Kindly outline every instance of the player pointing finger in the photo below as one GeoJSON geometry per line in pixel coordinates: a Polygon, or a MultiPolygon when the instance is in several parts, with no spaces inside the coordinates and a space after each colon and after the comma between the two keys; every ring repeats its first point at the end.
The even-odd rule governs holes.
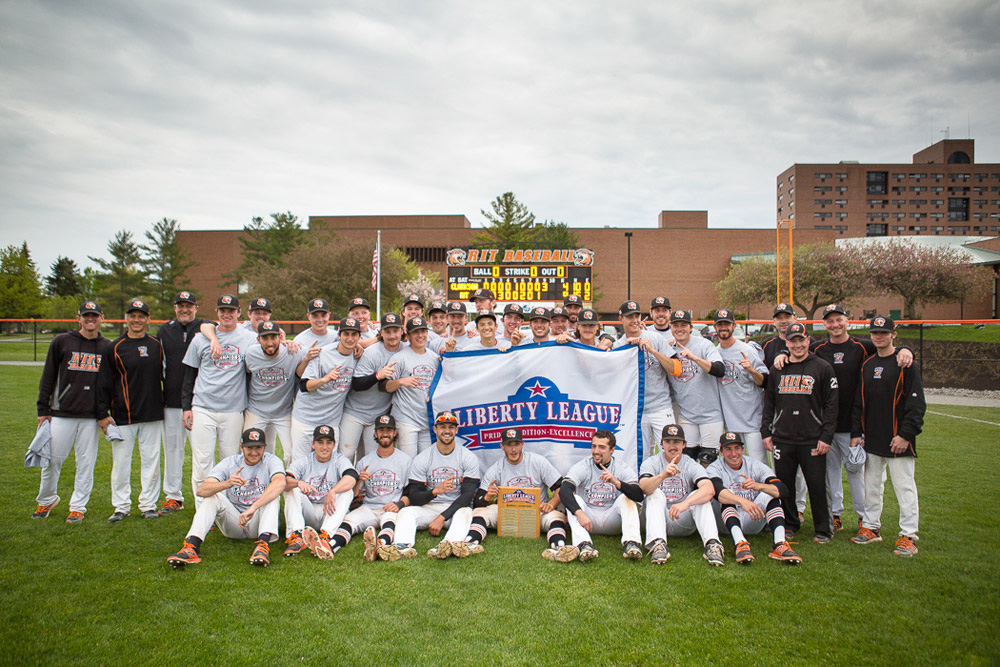
{"type": "Polygon", "coordinates": [[[243,470],[244,466],[240,466],[227,481],[228,487],[239,486],[243,486],[246,482],[243,478],[238,475],[243,470]]]}

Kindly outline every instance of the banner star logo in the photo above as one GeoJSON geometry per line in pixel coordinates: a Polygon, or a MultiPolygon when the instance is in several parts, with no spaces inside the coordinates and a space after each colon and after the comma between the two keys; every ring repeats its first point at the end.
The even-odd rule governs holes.
{"type": "Polygon", "coordinates": [[[547,397],[545,393],[547,389],[551,388],[551,386],[545,386],[541,385],[537,379],[535,385],[527,388],[531,391],[529,398],[537,396],[547,397]]]}

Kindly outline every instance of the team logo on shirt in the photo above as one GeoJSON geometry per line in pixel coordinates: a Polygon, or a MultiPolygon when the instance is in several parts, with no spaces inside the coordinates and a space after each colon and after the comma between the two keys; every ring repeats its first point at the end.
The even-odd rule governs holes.
{"type": "Polygon", "coordinates": [[[413,367],[412,375],[418,379],[418,383],[417,387],[419,390],[426,391],[428,390],[436,372],[436,369],[428,365],[421,364],[413,367]]]}
{"type": "Polygon", "coordinates": [[[728,360],[724,360],[725,372],[724,376],[718,379],[722,385],[727,386],[737,381],[739,374],[739,367],[733,362],[728,360]]]}
{"type": "Polygon", "coordinates": [[[698,373],[698,368],[692,360],[685,358],[681,359],[681,374],[675,378],[677,381],[684,382],[688,382],[695,378],[698,373]]]}
{"type": "Polygon", "coordinates": [[[286,370],[281,367],[269,367],[256,370],[257,377],[264,386],[271,388],[283,386],[287,382],[288,378],[286,370]]]}
{"type": "Polygon", "coordinates": [[[371,473],[370,478],[365,482],[368,495],[380,498],[386,497],[395,493],[401,489],[401,485],[396,473],[391,470],[384,469],[380,469],[371,473]]]}
{"type": "Polygon", "coordinates": [[[592,483],[587,489],[585,495],[585,500],[588,505],[599,507],[606,507],[613,504],[617,497],[618,491],[611,482],[598,481],[592,483]]]}
{"type": "Polygon", "coordinates": [[[783,375],[778,386],[778,393],[783,394],[812,394],[813,387],[815,383],[815,379],[809,375],[783,375]]]}
{"type": "Polygon", "coordinates": [[[430,479],[427,486],[432,489],[440,484],[450,478],[454,478],[455,489],[461,481],[458,470],[449,466],[441,466],[431,470],[430,479]]]}
{"type": "Polygon", "coordinates": [[[146,346],[138,346],[137,349],[138,353],[140,357],[148,357],[148,347],[146,346]]]}
{"type": "Polygon", "coordinates": [[[878,366],[874,368],[874,372],[873,377],[875,379],[882,379],[883,367],[879,366],[878,366]]]}
{"type": "Polygon", "coordinates": [[[729,490],[734,494],[749,500],[753,500],[756,496],[758,492],[743,488],[740,481],[735,481],[729,485],[729,490]]]}
{"type": "Polygon", "coordinates": [[[687,494],[683,478],[679,475],[665,479],[659,486],[664,495],[668,506],[681,501],[687,494]]]}
{"type": "Polygon", "coordinates": [[[243,357],[238,346],[227,343],[222,345],[222,353],[218,360],[213,360],[214,365],[221,370],[229,370],[237,367],[242,363],[243,357]]]}
{"type": "Polygon", "coordinates": [[[834,352],[834,364],[843,364],[845,356],[844,352],[834,352]]]}
{"type": "Polygon", "coordinates": [[[330,480],[325,473],[321,475],[314,475],[308,479],[308,484],[314,488],[313,492],[307,494],[310,502],[315,503],[323,502],[326,496],[336,483],[336,480],[330,480]]]}
{"type": "Polygon", "coordinates": [[[250,506],[260,498],[264,491],[265,486],[256,476],[251,479],[247,479],[245,485],[230,487],[227,491],[234,503],[245,507],[250,506]]]}
{"type": "Polygon", "coordinates": [[[530,476],[518,476],[508,479],[504,486],[517,487],[538,487],[539,485],[534,482],[530,476]]]}
{"type": "Polygon", "coordinates": [[[70,360],[67,363],[67,370],[76,371],[99,372],[102,355],[98,354],[80,352],[76,351],[72,353],[70,360]]]}

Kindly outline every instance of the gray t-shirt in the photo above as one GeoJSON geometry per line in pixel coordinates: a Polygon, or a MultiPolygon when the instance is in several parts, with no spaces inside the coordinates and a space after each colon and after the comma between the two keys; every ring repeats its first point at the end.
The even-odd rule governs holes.
{"type": "Polygon", "coordinates": [[[752,368],[765,375],[765,384],[768,371],[762,357],[755,348],[742,341],[737,341],[729,348],[717,347],[726,368],[725,377],[716,378],[725,422],[728,430],[741,433],[760,432],[763,403],[763,392],[762,387],[757,386],[752,377],[740,365],[744,355],[752,364],[752,368]]]}
{"type": "Polygon", "coordinates": [[[377,452],[372,452],[361,459],[356,466],[359,472],[366,470],[372,476],[362,486],[364,493],[363,505],[378,510],[386,504],[398,502],[410,478],[410,472],[413,460],[410,456],[398,449],[394,449],[392,454],[387,457],[380,457],[377,452]]]}
{"type": "MultiPolygon", "coordinates": [[[[644,357],[644,411],[652,414],[672,410],[670,388],[668,379],[669,375],[655,356],[643,350],[639,352],[644,357]]],[[[644,330],[640,333],[639,337],[648,340],[657,352],[671,358],[676,356],[675,350],[667,344],[665,340],[644,330]]],[[[614,343],[613,350],[629,345],[627,337],[623,336],[614,343]]]]}
{"type": "MultiPolygon", "coordinates": [[[[512,464],[504,457],[495,462],[486,472],[482,478],[480,488],[486,491],[495,479],[498,486],[529,488],[539,488],[544,493],[550,490],[560,482],[561,476],[551,463],[543,456],[531,453],[525,452],[521,461],[516,465],[512,464]]],[[[541,499],[546,500],[545,494],[541,499]]]]}
{"type": "Polygon", "coordinates": [[[198,375],[194,385],[193,405],[211,412],[222,413],[244,412],[247,403],[245,355],[248,349],[256,343],[257,337],[244,328],[237,326],[235,330],[228,332],[216,331],[223,352],[218,360],[212,359],[209,340],[203,335],[195,336],[188,348],[183,361],[185,365],[198,369],[198,375]]]}
{"type": "Polygon", "coordinates": [[[267,357],[259,343],[248,348],[245,359],[246,369],[251,375],[248,391],[248,402],[247,409],[257,415],[266,419],[276,419],[290,414],[298,383],[295,371],[303,352],[296,355],[290,354],[284,345],[280,345],[276,357],[267,357]]]}
{"type": "MultiPolygon", "coordinates": [[[[348,394],[344,408],[344,412],[353,416],[365,423],[373,423],[377,417],[387,413],[391,405],[392,398],[391,394],[380,391],[377,384],[363,391],[352,391],[348,394]]],[[[358,362],[354,372],[354,377],[363,377],[372,375],[388,364],[395,352],[389,351],[382,342],[377,342],[367,348],[358,362]]]]}
{"type": "MultiPolygon", "coordinates": [[[[456,342],[455,351],[463,351],[472,348],[479,344],[479,337],[470,338],[464,333],[454,336],[456,342]]],[[[439,353],[446,351],[445,345],[450,336],[443,336],[432,341],[428,336],[427,348],[439,353]]]]}
{"type": "Polygon", "coordinates": [[[315,491],[304,495],[313,504],[323,503],[330,490],[334,487],[347,472],[353,469],[351,462],[339,452],[334,451],[330,459],[326,462],[321,462],[317,460],[315,452],[311,452],[308,457],[296,457],[288,467],[287,474],[314,487],[315,491]]]}
{"type": "Polygon", "coordinates": [[[314,342],[319,342],[318,347],[323,348],[338,344],[339,340],[339,335],[332,326],[328,326],[326,335],[319,336],[310,328],[300,333],[295,336],[294,341],[302,345],[303,349],[308,350],[314,342]]]}
{"type": "MultiPolygon", "coordinates": [[[[696,424],[704,424],[724,420],[718,393],[718,384],[715,377],[708,374],[692,361],[678,354],[678,358],[682,365],[681,375],[668,377],[680,414],[677,419],[696,424]]],[[[702,337],[692,336],[686,347],[695,355],[709,362],[722,361],[719,351],[711,342],[702,337]]],[[[674,349],[679,353],[681,347],[675,343],[674,349]]]]}
{"type": "Polygon", "coordinates": [[[742,488],[741,484],[745,481],[739,474],[745,475],[755,482],[766,483],[768,479],[777,477],[772,469],[760,461],[743,456],[743,462],[740,470],[734,470],[728,466],[722,458],[717,459],[707,467],[706,471],[711,477],[721,479],[724,487],[736,495],[752,501],[756,498],[759,492],[742,488]]]}
{"type": "MultiPolygon", "coordinates": [[[[611,483],[603,481],[600,476],[604,471],[594,463],[591,457],[579,461],[571,467],[566,476],[566,480],[573,481],[576,485],[577,493],[588,506],[600,509],[606,509],[611,507],[622,492],[611,483]]],[[[611,460],[606,467],[621,483],[635,483],[638,479],[635,470],[628,466],[623,464],[617,456],[612,456],[611,460]]]]}
{"type": "Polygon", "coordinates": [[[437,445],[433,446],[417,455],[414,459],[409,476],[411,480],[423,482],[427,484],[428,489],[432,489],[449,478],[458,476],[456,482],[452,490],[436,497],[433,502],[443,502],[450,503],[457,499],[460,494],[459,484],[466,478],[480,479],[480,469],[478,457],[463,447],[456,444],[451,452],[446,455],[441,453],[437,445]]]}
{"type": "Polygon", "coordinates": [[[351,386],[356,360],[352,350],[346,355],[340,354],[337,346],[323,348],[319,356],[310,361],[302,377],[303,380],[320,379],[336,367],[340,367],[339,376],[335,381],[323,385],[314,391],[299,392],[293,410],[293,415],[297,421],[308,424],[326,424],[334,427],[339,426],[345,401],[351,386]]]}
{"type": "Polygon", "coordinates": [[[220,481],[226,481],[239,470],[239,476],[247,482],[241,486],[233,486],[224,491],[229,501],[241,512],[247,509],[260,498],[275,475],[283,475],[285,470],[281,459],[265,451],[260,461],[254,466],[247,465],[242,453],[228,457],[219,462],[208,474],[208,478],[220,481]]]}
{"type": "MultiPolygon", "coordinates": [[[[664,494],[668,507],[682,500],[696,488],[701,479],[711,479],[705,468],[690,457],[682,455],[677,465],[680,470],[680,474],[664,479],[659,487],[664,494]]],[[[640,469],[639,479],[656,476],[663,472],[669,463],[662,453],[644,460],[640,469]]]]}
{"type": "Polygon", "coordinates": [[[504,350],[510,348],[510,341],[503,341],[497,338],[497,342],[492,346],[486,346],[482,343],[480,338],[474,339],[474,343],[465,348],[466,351],[497,350],[504,350]]]}
{"type": "Polygon", "coordinates": [[[392,394],[393,415],[397,421],[424,428],[428,428],[427,409],[427,398],[429,389],[440,363],[438,354],[428,349],[421,355],[410,348],[398,352],[389,359],[396,362],[394,380],[412,376],[419,378],[419,384],[415,387],[400,386],[392,394]]]}

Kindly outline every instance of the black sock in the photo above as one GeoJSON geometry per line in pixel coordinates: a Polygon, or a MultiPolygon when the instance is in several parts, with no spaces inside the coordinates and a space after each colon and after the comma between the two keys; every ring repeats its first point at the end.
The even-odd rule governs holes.
{"type": "Polygon", "coordinates": [[[487,529],[485,519],[477,516],[473,518],[467,537],[467,541],[480,542],[484,541],[487,533],[487,529]]]}
{"type": "Polygon", "coordinates": [[[394,521],[386,521],[383,525],[377,537],[377,542],[386,545],[392,544],[394,539],[394,528],[395,526],[394,521]]]}
{"type": "Polygon", "coordinates": [[[194,547],[196,553],[200,554],[200,547],[203,541],[202,539],[193,535],[188,535],[186,541],[194,547]]]}
{"type": "Polygon", "coordinates": [[[352,534],[352,526],[345,521],[338,527],[332,540],[331,541],[331,548],[335,551],[347,545],[351,538],[352,534]]]}
{"type": "Polygon", "coordinates": [[[265,541],[263,542],[268,543],[270,542],[271,534],[266,532],[258,534],[258,541],[265,541]]]}
{"type": "Polygon", "coordinates": [[[566,523],[562,521],[553,521],[547,533],[547,538],[550,548],[556,549],[560,546],[565,544],[566,536],[566,523]]]}

